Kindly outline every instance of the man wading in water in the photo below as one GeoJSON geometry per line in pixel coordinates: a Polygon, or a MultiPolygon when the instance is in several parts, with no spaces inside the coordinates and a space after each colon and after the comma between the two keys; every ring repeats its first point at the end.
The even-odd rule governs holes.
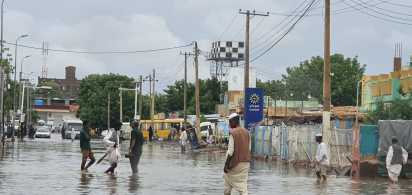
{"type": "Polygon", "coordinates": [[[407,151],[401,146],[400,145],[397,138],[396,137],[392,137],[392,145],[389,147],[388,152],[386,159],[386,165],[388,172],[389,179],[395,184],[398,180],[398,176],[399,176],[402,169],[402,165],[407,163],[408,155],[407,151]]]}
{"type": "Polygon", "coordinates": [[[130,144],[129,153],[127,156],[129,158],[131,167],[133,174],[137,173],[138,171],[138,166],[142,152],[142,149],[144,141],[143,134],[140,129],[139,126],[139,122],[137,121],[133,121],[131,125],[132,127],[130,144]]]}
{"type": "Polygon", "coordinates": [[[237,191],[242,195],[248,195],[247,185],[248,175],[250,164],[251,157],[250,150],[250,136],[248,131],[240,126],[240,119],[238,114],[234,113],[229,116],[229,124],[231,129],[230,133],[228,149],[227,154],[227,158],[224,169],[224,195],[230,195],[233,188],[237,191]]]}
{"type": "Polygon", "coordinates": [[[80,146],[82,154],[81,170],[87,170],[95,161],[95,159],[93,153],[91,149],[90,142],[90,137],[89,130],[87,126],[87,122],[85,120],[83,123],[83,127],[80,132],[80,146]],[[90,159],[89,163],[85,167],[88,158],[90,159]]]}
{"type": "Polygon", "coordinates": [[[316,167],[316,174],[320,182],[321,181],[326,181],[327,179],[327,170],[329,166],[330,161],[329,160],[329,152],[328,147],[325,142],[324,144],[322,137],[322,134],[317,134],[315,138],[318,145],[316,153],[316,163],[315,161],[316,167]]]}

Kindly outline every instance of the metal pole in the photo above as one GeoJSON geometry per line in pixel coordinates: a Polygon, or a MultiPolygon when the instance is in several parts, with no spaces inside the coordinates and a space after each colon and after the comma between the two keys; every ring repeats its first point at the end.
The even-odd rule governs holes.
{"type": "Polygon", "coordinates": [[[138,109],[137,111],[137,106],[138,102],[137,104],[138,100],[138,84],[140,83],[136,82],[135,91],[135,100],[134,105],[135,103],[134,107],[135,105],[134,114],[134,119],[137,119],[137,115],[138,109]]]}
{"type": "Polygon", "coordinates": [[[110,127],[110,93],[108,94],[108,98],[107,107],[108,105],[107,109],[108,113],[107,111],[107,126],[109,131],[110,127]]]}
{"type": "Polygon", "coordinates": [[[139,116],[141,120],[142,114],[142,104],[143,100],[142,91],[143,79],[142,75],[140,75],[139,80],[140,80],[139,91],[139,116]]]}
{"type": "MultiPolygon", "coordinates": [[[[123,101],[122,95],[122,91],[121,87],[119,91],[120,105],[120,122],[123,123],[123,107],[122,109],[123,105],[122,101],[123,101]]],[[[136,117],[136,113],[135,111],[135,115],[136,117]]]]}
{"type": "Polygon", "coordinates": [[[151,106],[152,120],[154,119],[155,109],[155,87],[156,77],[155,79],[156,75],[155,77],[156,73],[154,68],[153,71],[153,81],[152,86],[153,84],[152,89],[152,102],[151,106]]]}
{"type": "Polygon", "coordinates": [[[183,125],[186,130],[187,116],[187,58],[188,54],[186,51],[184,54],[185,59],[184,76],[184,106],[183,104],[184,110],[184,125],[183,125]]]}
{"type": "Polygon", "coordinates": [[[1,76],[1,83],[0,88],[1,86],[0,93],[0,98],[1,122],[2,138],[3,146],[4,144],[5,132],[4,129],[4,85],[4,74],[3,55],[3,41],[4,43],[3,36],[4,27],[3,29],[4,4],[4,1],[6,0],[2,0],[1,5],[1,16],[0,23],[1,28],[0,37],[0,58],[1,68],[0,72],[1,76]]]}
{"type": "Polygon", "coordinates": [[[24,100],[25,88],[25,82],[23,82],[22,85],[22,94],[21,101],[20,110],[21,108],[21,113],[23,113],[24,104],[24,100]]]}

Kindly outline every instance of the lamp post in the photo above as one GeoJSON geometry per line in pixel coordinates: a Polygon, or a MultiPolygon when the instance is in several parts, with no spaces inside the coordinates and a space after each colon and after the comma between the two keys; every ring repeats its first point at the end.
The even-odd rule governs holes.
{"type": "MultiPolygon", "coordinates": [[[[31,55],[28,55],[24,56],[21,60],[21,65],[19,75],[19,82],[21,85],[23,74],[22,76],[23,72],[23,66],[24,60],[30,57],[31,57],[31,55]]],[[[21,95],[17,94],[16,101],[19,100],[20,100],[20,96],[21,95]]],[[[19,105],[18,104],[17,102],[16,104],[16,109],[17,109],[19,105]]],[[[22,98],[23,100],[23,97],[22,98]]]]}
{"type": "Polygon", "coordinates": [[[5,85],[4,84],[4,80],[3,78],[4,74],[3,57],[3,24],[4,6],[4,0],[1,1],[0,20],[0,28],[1,26],[0,35],[0,61],[1,65],[0,74],[1,81],[0,82],[0,101],[1,119],[1,123],[2,137],[2,141],[4,147],[5,130],[4,132],[4,91],[3,89],[5,85]]]}
{"type": "MultiPolygon", "coordinates": [[[[14,117],[16,114],[17,105],[16,92],[16,85],[17,67],[17,57],[18,45],[18,41],[21,39],[29,36],[28,34],[25,34],[21,35],[16,38],[15,45],[14,63],[14,79],[13,98],[13,107],[14,117]]],[[[20,76],[20,81],[21,79],[21,74],[20,76]]]]}

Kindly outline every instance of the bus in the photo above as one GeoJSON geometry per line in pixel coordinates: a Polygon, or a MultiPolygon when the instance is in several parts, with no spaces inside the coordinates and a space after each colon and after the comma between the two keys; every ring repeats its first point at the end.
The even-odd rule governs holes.
{"type": "Polygon", "coordinates": [[[150,126],[153,128],[154,132],[154,136],[160,140],[166,140],[171,138],[170,136],[172,135],[171,132],[172,129],[176,130],[175,134],[177,139],[177,132],[180,130],[184,123],[184,119],[180,118],[175,118],[177,119],[163,119],[145,120],[141,120],[140,123],[143,134],[145,140],[148,140],[149,134],[148,130],[150,126]]]}

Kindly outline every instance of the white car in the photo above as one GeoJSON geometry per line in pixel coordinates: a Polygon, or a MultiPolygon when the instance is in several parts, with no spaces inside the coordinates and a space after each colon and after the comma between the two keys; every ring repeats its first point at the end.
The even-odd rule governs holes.
{"type": "Polygon", "coordinates": [[[38,127],[35,133],[35,138],[49,138],[51,137],[51,133],[50,129],[46,126],[41,126],[39,127],[38,127]]]}

